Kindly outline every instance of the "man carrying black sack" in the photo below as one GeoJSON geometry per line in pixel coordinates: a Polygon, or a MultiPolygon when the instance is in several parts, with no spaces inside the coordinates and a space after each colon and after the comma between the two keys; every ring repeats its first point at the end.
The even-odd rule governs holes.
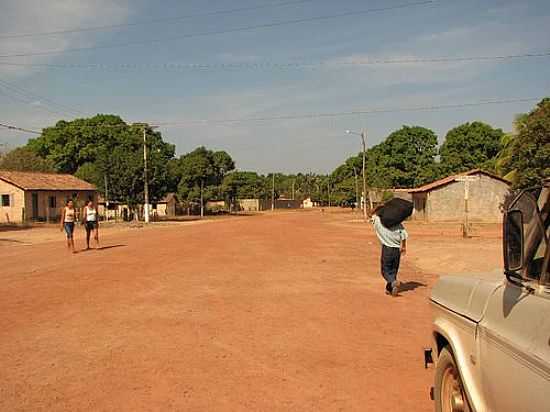
{"type": "Polygon", "coordinates": [[[398,295],[400,283],[397,277],[401,255],[406,255],[406,250],[408,234],[401,223],[390,228],[385,228],[375,210],[375,213],[372,217],[372,221],[377,236],[382,245],[381,260],[381,273],[386,281],[386,294],[390,294],[394,297],[398,295]]]}

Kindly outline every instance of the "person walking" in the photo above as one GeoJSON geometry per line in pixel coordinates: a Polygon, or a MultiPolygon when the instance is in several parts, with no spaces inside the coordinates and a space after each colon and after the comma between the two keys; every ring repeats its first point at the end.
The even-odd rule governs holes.
{"type": "Polygon", "coordinates": [[[93,232],[93,237],[95,241],[97,249],[99,249],[99,225],[97,208],[95,206],[92,200],[89,200],[86,205],[84,209],[83,219],[83,223],[85,227],[86,233],[86,250],[90,250],[90,238],[93,232]]]}
{"type": "Polygon", "coordinates": [[[60,230],[65,231],[67,239],[67,245],[69,252],[76,253],[74,245],[74,236],[75,218],[76,214],[73,200],[69,199],[66,204],[62,211],[60,222],[60,230]]]}
{"type": "Polygon", "coordinates": [[[381,273],[386,282],[386,293],[394,297],[398,295],[399,291],[400,283],[398,279],[398,272],[400,264],[401,256],[406,255],[407,249],[407,242],[408,234],[402,224],[389,228],[384,226],[375,211],[372,217],[372,221],[375,232],[382,246],[381,255],[381,273]]]}

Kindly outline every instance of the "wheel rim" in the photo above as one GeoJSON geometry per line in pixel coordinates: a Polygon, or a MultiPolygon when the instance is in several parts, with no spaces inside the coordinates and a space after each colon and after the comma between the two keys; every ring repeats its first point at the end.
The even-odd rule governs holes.
{"type": "Polygon", "coordinates": [[[441,393],[442,411],[445,412],[466,412],[464,394],[458,373],[455,367],[450,365],[444,371],[442,379],[441,393]]]}

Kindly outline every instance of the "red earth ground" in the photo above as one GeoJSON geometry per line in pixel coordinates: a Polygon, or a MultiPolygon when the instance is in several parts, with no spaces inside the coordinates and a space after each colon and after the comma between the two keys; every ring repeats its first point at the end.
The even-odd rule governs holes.
{"type": "MultiPolygon", "coordinates": [[[[428,395],[434,372],[423,368],[422,348],[430,344],[429,290],[437,276],[419,271],[437,268],[438,259],[453,263],[453,252],[461,242],[457,234],[411,226],[410,255],[403,260],[401,277],[406,289],[397,299],[385,295],[379,271],[379,246],[370,227],[351,214],[311,211],[234,218],[199,224],[190,223],[105,231],[103,249],[68,255],[60,233],[46,230],[36,238],[25,233],[0,233],[0,411],[171,411],[429,411],[434,409],[428,395]],[[420,261],[415,251],[431,258],[420,261]]],[[[472,245],[480,261],[484,253],[498,265],[498,235],[485,252],[472,245]]],[[[77,247],[83,247],[83,232],[77,232],[77,247]]]]}

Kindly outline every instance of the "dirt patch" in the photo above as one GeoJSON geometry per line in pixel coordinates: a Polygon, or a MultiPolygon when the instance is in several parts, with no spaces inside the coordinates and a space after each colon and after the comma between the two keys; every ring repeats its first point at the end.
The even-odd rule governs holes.
{"type": "MultiPolygon", "coordinates": [[[[379,274],[379,247],[369,225],[354,223],[352,213],[285,213],[219,221],[215,224],[177,225],[106,232],[103,250],[67,255],[60,232],[44,235],[47,241],[1,248],[0,295],[0,410],[78,411],[83,410],[174,410],[333,411],[337,410],[430,411],[434,409],[428,395],[433,373],[423,369],[422,347],[430,343],[430,313],[427,294],[436,277],[415,267],[435,267],[437,262],[421,263],[415,260],[427,254],[422,242],[433,241],[411,228],[411,254],[404,260],[401,275],[405,288],[400,298],[390,298],[383,293],[384,284],[379,274]]],[[[82,247],[83,233],[77,232],[77,247],[82,247]]]]}

